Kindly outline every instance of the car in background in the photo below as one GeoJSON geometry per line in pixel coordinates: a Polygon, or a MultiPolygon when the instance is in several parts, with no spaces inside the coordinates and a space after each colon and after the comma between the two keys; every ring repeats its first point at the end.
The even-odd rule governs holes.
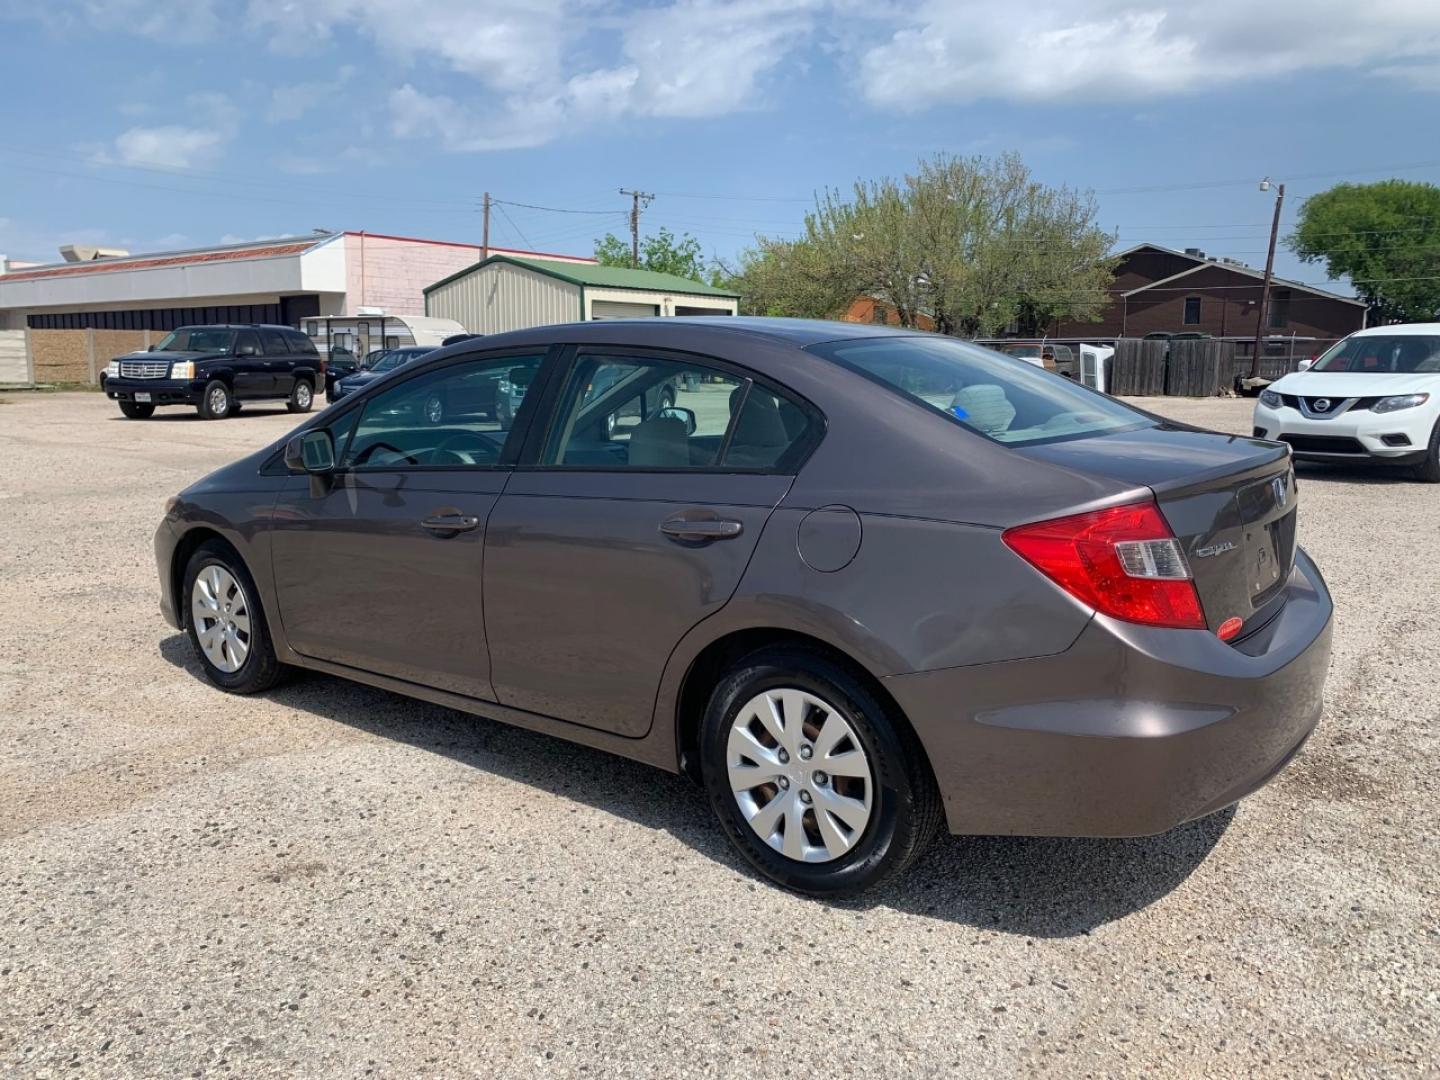
{"type": "Polygon", "coordinates": [[[1253,413],[1254,436],[1286,442],[1297,459],[1337,463],[1380,463],[1412,466],[1417,479],[1440,484],[1440,322],[1379,326],[1357,332],[1335,344],[1303,371],[1288,374],[1268,385],[1260,394],[1253,413]]]}
{"type": "Polygon", "coordinates": [[[203,419],[220,419],[237,413],[246,401],[285,400],[290,412],[310,412],[316,388],[324,383],[324,365],[313,343],[296,328],[278,325],[191,325],[176,329],[147,351],[118,357],[107,365],[100,385],[128,419],[146,419],[160,406],[191,405],[203,419]]]}
{"type": "Polygon", "coordinates": [[[757,872],[800,892],[836,897],[869,888],[915,861],[941,826],[962,834],[1130,836],[1155,833],[1217,811],[1266,783],[1298,752],[1320,717],[1333,604],[1317,567],[1296,544],[1297,492],[1284,446],[1177,425],[969,342],[897,329],[800,320],[686,317],[541,326],[458,344],[379,378],[277,442],[201,480],[170,500],[154,541],[163,614],[188,636],[204,677],[229,693],[263,692],[291,667],[314,669],[605,749],[699,780],[722,831],[757,872]],[[657,390],[679,387],[678,404],[649,411],[657,390]]]}
{"type": "Polygon", "coordinates": [[[1041,343],[1020,343],[995,346],[1004,353],[1046,370],[1072,378],[1076,376],[1075,352],[1069,345],[1046,342],[1041,343]]]}
{"type": "Polygon", "coordinates": [[[382,376],[434,351],[434,346],[415,346],[398,348],[366,356],[370,361],[363,369],[334,380],[327,391],[327,396],[332,403],[360,389],[382,376]]]}

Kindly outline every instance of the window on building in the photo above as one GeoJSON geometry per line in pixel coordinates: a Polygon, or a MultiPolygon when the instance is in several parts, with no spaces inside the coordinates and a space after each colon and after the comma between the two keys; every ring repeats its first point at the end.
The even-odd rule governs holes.
{"type": "Polygon", "coordinates": [[[1271,304],[1268,316],[1268,324],[1270,328],[1283,328],[1288,326],[1291,297],[1291,291],[1287,289],[1275,290],[1271,298],[1271,304]]]}
{"type": "Polygon", "coordinates": [[[1185,298],[1183,323],[1187,325],[1198,325],[1201,321],[1201,297],[1194,296],[1185,298]]]}
{"type": "Polygon", "coordinates": [[[886,324],[887,320],[887,310],[880,302],[872,302],[871,317],[870,321],[874,324],[886,324]]]}

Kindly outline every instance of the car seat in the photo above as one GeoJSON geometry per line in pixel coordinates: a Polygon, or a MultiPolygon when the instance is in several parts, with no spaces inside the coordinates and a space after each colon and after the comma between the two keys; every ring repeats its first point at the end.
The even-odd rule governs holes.
{"type": "Polygon", "coordinates": [[[1016,409],[1009,401],[1002,387],[995,384],[975,384],[963,388],[955,395],[954,406],[965,414],[962,418],[965,422],[983,432],[991,434],[1008,430],[1016,415],[1016,409]]]}
{"type": "Polygon", "coordinates": [[[671,417],[657,416],[639,423],[630,433],[628,451],[628,462],[631,467],[682,468],[690,466],[687,426],[684,421],[671,417]]]}
{"type": "MultiPolygon", "coordinates": [[[[792,441],[775,395],[753,384],[739,414],[726,456],[726,464],[746,468],[765,468],[773,466],[792,441]]],[[[735,389],[730,396],[730,408],[732,413],[739,403],[744,386],[735,389]]]]}

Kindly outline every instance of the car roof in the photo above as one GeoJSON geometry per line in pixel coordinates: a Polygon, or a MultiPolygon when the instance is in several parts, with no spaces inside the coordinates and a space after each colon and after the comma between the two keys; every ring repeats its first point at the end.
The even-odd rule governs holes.
{"type": "Polygon", "coordinates": [[[614,342],[617,327],[623,327],[625,337],[635,345],[673,341],[676,331],[695,330],[707,335],[758,337],[800,348],[824,342],[862,338],[933,336],[926,331],[838,321],[742,316],[679,316],[605,320],[537,326],[482,337],[485,349],[559,342],[614,342]]]}
{"type": "Polygon", "coordinates": [[[1356,332],[1353,336],[1399,336],[1422,335],[1431,336],[1440,335],[1440,322],[1419,322],[1415,323],[1403,323],[1371,327],[1356,332]]]}
{"type": "Polygon", "coordinates": [[[278,324],[249,323],[245,324],[218,323],[202,323],[198,324],[185,324],[174,329],[179,330],[191,330],[202,329],[206,330],[223,329],[229,330],[250,329],[260,329],[288,331],[294,333],[302,333],[296,328],[288,325],[278,324]]]}

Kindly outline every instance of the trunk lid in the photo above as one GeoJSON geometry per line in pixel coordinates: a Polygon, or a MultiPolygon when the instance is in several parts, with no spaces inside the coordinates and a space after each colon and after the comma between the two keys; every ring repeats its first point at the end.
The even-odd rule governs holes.
{"type": "Polygon", "coordinates": [[[1296,491],[1287,448],[1262,440],[1163,424],[1154,427],[1022,448],[1017,452],[1060,466],[1151,488],[1162,512],[1185,551],[1209,628],[1214,629],[1236,616],[1249,627],[1262,621],[1278,598],[1293,565],[1296,546],[1296,491]]]}

